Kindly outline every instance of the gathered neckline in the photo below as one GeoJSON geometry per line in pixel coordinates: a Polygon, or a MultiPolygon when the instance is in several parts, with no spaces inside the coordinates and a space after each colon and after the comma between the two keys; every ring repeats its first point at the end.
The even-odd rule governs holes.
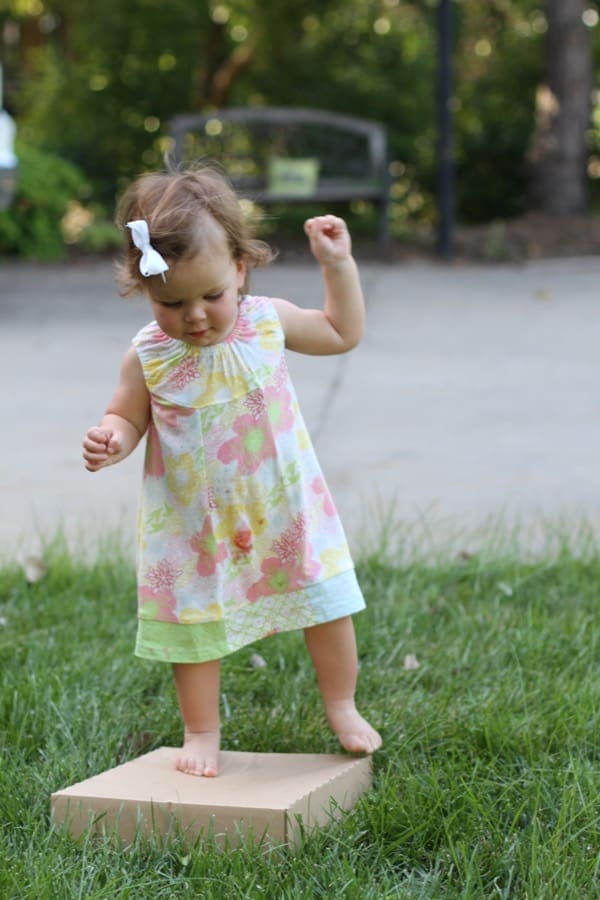
{"type": "Polygon", "coordinates": [[[164,343],[170,343],[175,346],[182,347],[196,355],[203,354],[207,351],[215,351],[219,348],[224,347],[232,343],[242,335],[244,330],[244,323],[246,320],[245,311],[243,307],[252,296],[243,294],[238,305],[238,314],[232,330],[224,339],[213,344],[198,347],[185,341],[170,337],[163,331],[155,320],[155,324],[158,330],[164,337],[164,343]]]}

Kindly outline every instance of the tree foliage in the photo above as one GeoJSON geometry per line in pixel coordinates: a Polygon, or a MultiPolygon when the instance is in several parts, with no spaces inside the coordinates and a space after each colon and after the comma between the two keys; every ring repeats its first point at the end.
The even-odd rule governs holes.
{"type": "MultiPolygon", "coordinates": [[[[94,185],[96,196],[109,206],[125,182],[141,170],[160,166],[171,116],[226,104],[304,105],[361,115],[385,121],[389,129],[395,194],[405,216],[426,219],[433,215],[436,165],[437,0],[269,0],[212,0],[203,4],[181,0],[102,0],[0,0],[0,23],[20,23],[21,40],[4,48],[14,109],[24,141],[59,154],[80,166],[94,185]]],[[[542,0],[454,0],[456,81],[454,99],[459,217],[476,222],[521,211],[527,202],[528,154],[535,123],[535,95],[544,71],[543,48],[546,25],[542,0]]]]}

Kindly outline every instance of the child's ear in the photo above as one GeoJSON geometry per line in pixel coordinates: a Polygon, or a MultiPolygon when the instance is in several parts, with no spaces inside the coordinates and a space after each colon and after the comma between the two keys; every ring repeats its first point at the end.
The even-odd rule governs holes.
{"type": "Polygon", "coordinates": [[[246,281],[247,271],[247,261],[245,257],[236,260],[237,276],[237,283],[238,289],[241,289],[244,285],[246,281]]]}

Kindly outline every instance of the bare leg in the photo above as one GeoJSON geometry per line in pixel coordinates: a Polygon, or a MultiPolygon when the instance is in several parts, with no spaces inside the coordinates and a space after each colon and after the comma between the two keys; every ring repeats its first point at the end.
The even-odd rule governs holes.
{"type": "Polygon", "coordinates": [[[205,663],[173,664],[173,671],[180,708],[185,727],[184,744],[181,753],[176,761],[176,767],[180,770],[193,775],[212,777],[217,776],[220,739],[219,701],[220,669],[220,660],[214,660],[205,663]]]}
{"type": "Polygon", "coordinates": [[[357,711],[354,698],[357,678],[358,664],[355,634],[352,620],[349,616],[331,622],[305,629],[304,634],[308,650],[314,665],[328,720],[344,748],[349,751],[371,753],[381,745],[381,736],[357,711]]]}

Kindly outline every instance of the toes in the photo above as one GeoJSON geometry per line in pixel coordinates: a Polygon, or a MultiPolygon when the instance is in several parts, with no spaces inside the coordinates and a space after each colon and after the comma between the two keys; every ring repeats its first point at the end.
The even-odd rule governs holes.
{"type": "Polygon", "coordinates": [[[378,733],[371,734],[351,733],[340,735],[340,741],[342,745],[348,752],[372,754],[381,746],[382,741],[378,733]]]}
{"type": "Polygon", "coordinates": [[[216,777],[218,773],[217,763],[213,760],[198,760],[188,757],[181,757],[176,760],[175,765],[176,769],[190,775],[209,777],[216,777]]]}
{"type": "Polygon", "coordinates": [[[382,739],[378,732],[374,732],[373,734],[368,736],[369,749],[366,751],[371,754],[381,747],[382,743],[382,739]]]}
{"type": "Polygon", "coordinates": [[[196,763],[194,759],[186,757],[179,757],[176,761],[175,765],[178,770],[183,772],[189,774],[197,775],[202,773],[197,770],[196,763]]]}
{"type": "Polygon", "coordinates": [[[372,733],[374,734],[368,737],[368,745],[367,753],[373,753],[381,747],[382,743],[382,739],[380,735],[376,732],[372,733]]]}
{"type": "Polygon", "coordinates": [[[347,751],[356,753],[369,752],[369,743],[367,738],[358,734],[346,734],[340,736],[340,741],[342,745],[347,751]]]}

